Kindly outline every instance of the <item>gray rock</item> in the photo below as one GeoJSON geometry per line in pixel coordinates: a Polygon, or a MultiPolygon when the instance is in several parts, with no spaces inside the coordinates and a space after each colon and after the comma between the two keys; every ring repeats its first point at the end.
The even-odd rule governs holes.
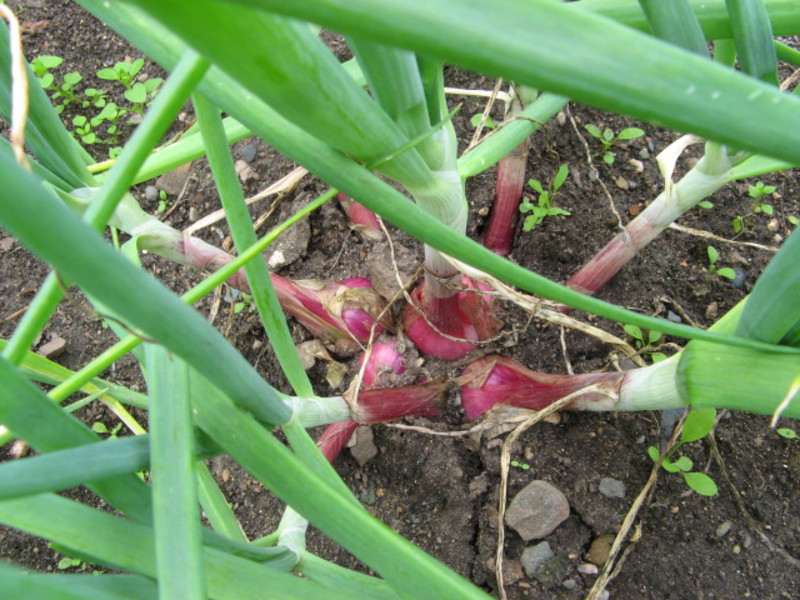
{"type": "Polygon", "coordinates": [[[542,542],[535,545],[526,547],[522,554],[521,561],[524,570],[529,577],[534,578],[536,573],[543,568],[550,559],[555,557],[548,542],[542,542]]]}
{"type": "Polygon", "coordinates": [[[352,455],[361,467],[378,454],[378,449],[374,442],[372,429],[368,426],[359,426],[356,432],[355,439],[355,443],[350,449],[352,455]]]}
{"type": "Polygon", "coordinates": [[[731,280],[731,285],[736,288],[740,288],[744,285],[746,274],[744,270],[740,268],[735,268],[734,271],[736,275],[734,279],[731,280]]]}
{"type": "Polygon", "coordinates": [[[715,535],[720,538],[725,536],[731,530],[733,523],[729,520],[722,523],[717,527],[715,531],[715,535]]]}
{"type": "Polygon", "coordinates": [[[568,501],[561,491],[546,481],[538,480],[532,482],[515,495],[506,512],[505,517],[507,525],[513,529],[526,541],[543,538],[553,532],[569,515],[570,509],[568,501]]]}
{"type": "Polygon", "coordinates": [[[148,185],[145,189],[145,198],[149,201],[154,201],[158,199],[158,188],[152,185],[148,185]]]}
{"type": "Polygon", "coordinates": [[[599,492],[603,495],[610,498],[624,498],[626,489],[625,485],[622,481],[607,477],[601,479],[599,486],[599,492]]]}
{"type": "Polygon", "coordinates": [[[566,576],[566,568],[562,561],[555,556],[547,542],[543,542],[526,548],[522,554],[521,561],[523,567],[526,573],[530,578],[535,579],[545,587],[553,589],[559,586],[564,580],[566,576]]]}
{"type": "Polygon", "coordinates": [[[160,176],[156,181],[156,187],[164,191],[170,195],[177,196],[182,190],[190,174],[192,163],[187,163],[175,169],[160,176]]]}
{"type": "Polygon", "coordinates": [[[257,151],[255,144],[249,143],[243,147],[241,154],[241,159],[249,163],[253,161],[256,156],[257,151]]]}

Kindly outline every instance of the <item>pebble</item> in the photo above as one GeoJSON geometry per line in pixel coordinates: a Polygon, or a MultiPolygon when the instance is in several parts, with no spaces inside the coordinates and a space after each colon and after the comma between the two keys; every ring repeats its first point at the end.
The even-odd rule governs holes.
{"type": "Polygon", "coordinates": [[[573,590],[577,588],[577,582],[571,579],[566,579],[561,584],[563,588],[569,590],[573,590]]]}
{"type": "Polygon", "coordinates": [[[255,144],[249,143],[243,147],[241,154],[241,159],[249,163],[253,161],[256,156],[257,151],[255,144]]]}
{"type": "Polygon", "coordinates": [[[642,148],[639,152],[639,157],[643,159],[649,159],[650,157],[650,151],[646,148],[642,148]]]}
{"type": "Polygon", "coordinates": [[[13,459],[18,459],[23,458],[29,455],[31,448],[24,440],[17,439],[12,442],[9,452],[9,456],[13,459]]]}
{"type": "Polygon", "coordinates": [[[507,525],[516,531],[526,542],[535,539],[541,539],[553,532],[570,514],[569,504],[564,494],[558,488],[545,481],[537,480],[532,482],[515,495],[508,507],[505,517],[507,525]]]}
{"type": "Polygon", "coordinates": [[[735,268],[734,271],[736,273],[736,277],[732,280],[731,279],[731,283],[736,289],[741,288],[744,284],[746,274],[744,270],[740,268],[735,268]]]}
{"type": "Polygon", "coordinates": [[[587,553],[587,559],[598,567],[604,565],[608,558],[612,547],[615,536],[612,534],[605,534],[598,537],[593,540],[587,553]]]}
{"type": "Polygon", "coordinates": [[[59,356],[63,353],[66,347],[66,341],[59,336],[54,336],[51,340],[44,344],[37,350],[37,354],[49,359],[57,358],[59,356]]]}
{"type": "Polygon", "coordinates": [[[167,194],[177,196],[182,190],[189,176],[192,164],[187,163],[175,169],[160,176],[156,181],[155,186],[159,189],[165,191],[167,194]]]}
{"type": "Polygon", "coordinates": [[[709,304],[706,308],[705,313],[705,317],[708,319],[715,319],[717,316],[719,311],[718,307],[718,303],[715,301],[709,304]]]}
{"type": "Polygon", "coordinates": [[[548,542],[542,542],[535,545],[526,547],[522,554],[521,561],[523,567],[526,573],[529,577],[534,578],[537,571],[543,568],[549,560],[555,556],[548,542]]]}
{"type": "Polygon", "coordinates": [[[600,572],[597,566],[591,563],[581,563],[577,568],[578,572],[585,575],[596,575],[600,572]]]}
{"type": "Polygon", "coordinates": [[[667,315],[667,319],[672,322],[678,323],[682,323],[682,318],[671,310],[669,310],[667,315]]]}
{"type": "Polygon", "coordinates": [[[625,485],[622,481],[607,477],[601,479],[599,486],[599,492],[603,495],[609,498],[624,498],[626,489],[625,485]]]}
{"type": "Polygon", "coordinates": [[[158,199],[158,188],[153,185],[148,185],[145,189],[145,196],[146,200],[150,201],[154,201],[158,199]]]}
{"type": "Polygon", "coordinates": [[[374,442],[373,433],[371,427],[363,425],[358,427],[355,437],[356,439],[355,445],[350,448],[350,452],[361,467],[378,454],[378,449],[374,442]]]}
{"type": "Polygon", "coordinates": [[[725,536],[732,528],[732,521],[725,521],[717,527],[715,531],[715,535],[720,538],[725,536]]]}
{"type": "Polygon", "coordinates": [[[553,553],[547,542],[543,542],[526,548],[523,552],[521,559],[522,566],[528,576],[538,581],[544,586],[548,588],[556,588],[562,583],[566,576],[566,567],[553,553]]]}
{"type": "Polygon", "coordinates": [[[778,220],[773,218],[774,219],[770,219],[767,225],[767,229],[771,232],[777,232],[779,229],[779,224],[778,220]]]}
{"type": "Polygon", "coordinates": [[[628,181],[623,177],[619,176],[614,179],[614,181],[615,185],[619,188],[623,190],[628,190],[630,189],[630,185],[628,181]]]}

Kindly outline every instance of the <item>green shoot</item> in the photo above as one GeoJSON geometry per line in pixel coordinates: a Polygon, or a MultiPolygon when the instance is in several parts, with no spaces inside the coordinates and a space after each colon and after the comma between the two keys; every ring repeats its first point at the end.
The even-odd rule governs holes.
{"type": "MultiPolygon", "coordinates": [[[[694,463],[689,457],[683,455],[673,459],[678,450],[684,445],[701,439],[710,433],[715,424],[716,416],[716,410],[712,408],[698,408],[692,410],[685,420],[679,443],[663,459],[662,466],[665,471],[672,473],[680,473],[689,487],[699,494],[706,496],[713,496],[717,494],[718,490],[717,486],[713,479],[704,473],[693,471],[694,463]]],[[[656,463],[662,458],[656,446],[650,446],[647,450],[649,456],[656,463]]]]}
{"type": "Polygon", "coordinates": [[[606,127],[602,131],[596,126],[592,124],[587,124],[584,129],[602,144],[602,150],[594,155],[601,156],[603,161],[610,166],[615,162],[616,154],[610,149],[616,144],[621,141],[636,139],[640,137],[644,136],[645,132],[641,128],[632,127],[624,129],[615,135],[612,129],[606,127]]]}
{"type": "Polygon", "coordinates": [[[718,267],[719,253],[713,246],[708,246],[707,249],[708,261],[709,259],[708,269],[709,273],[718,275],[725,278],[732,280],[736,278],[736,272],[731,267],[718,267]]]}
{"type": "Polygon", "coordinates": [[[654,363],[660,362],[668,357],[660,352],[652,352],[647,350],[651,348],[661,339],[662,335],[660,332],[653,330],[643,330],[637,326],[633,325],[624,325],[623,328],[626,333],[633,338],[635,347],[645,356],[649,358],[654,363]]]}
{"type": "Polygon", "coordinates": [[[571,215],[569,211],[553,206],[555,196],[568,177],[569,171],[568,165],[564,164],[559,167],[547,190],[541,182],[535,179],[528,180],[528,184],[538,195],[536,203],[532,203],[527,197],[523,198],[519,208],[521,213],[532,213],[524,219],[523,227],[524,231],[530,231],[544,221],[546,217],[567,216],[571,215]]]}
{"type": "Polygon", "coordinates": [[[788,428],[779,428],[775,430],[777,434],[787,439],[794,440],[800,440],[800,435],[798,435],[794,429],[788,428]]]}

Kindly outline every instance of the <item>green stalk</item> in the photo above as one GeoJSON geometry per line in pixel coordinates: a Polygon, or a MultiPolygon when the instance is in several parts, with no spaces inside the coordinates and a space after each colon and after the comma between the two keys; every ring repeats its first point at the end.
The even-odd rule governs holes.
{"type": "MultiPolygon", "coordinates": [[[[195,95],[194,103],[209,162],[236,248],[242,250],[256,243],[257,238],[228,146],[219,110],[201,95],[195,95]]],[[[314,396],[314,391],[297,353],[282,309],[274,288],[265,261],[257,260],[246,263],[244,269],[251,293],[268,337],[275,351],[282,368],[297,395],[314,396]]]]}
{"type": "Polygon", "coordinates": [[[202,553],[201,528],[199,517],[196,483],[193,428],[190,397],[189,372],[187,365],[160,346],[148,344],[146,350],[149,396],[149,413],[154,536],[159,596],[165,600],[175,598],[190,600],[203,600],[207,597],[202,553]]]}
{"type": "Polygon", "coordinates": [[[725,148],[709,141],[706,145],[706,153],[690,171],[676,184],[670,186],[671,168],[666,174],[669,193],[665,190],[603,248],[567,281],[567,286],[586,294],[594,294],[642,249],[680,216],[730,181],[730,171],[737,160],[728,156],[725,148]]]}

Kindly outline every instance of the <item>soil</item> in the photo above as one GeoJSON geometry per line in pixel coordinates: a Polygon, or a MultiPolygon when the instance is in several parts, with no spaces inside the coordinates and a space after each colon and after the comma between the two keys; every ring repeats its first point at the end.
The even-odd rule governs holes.
{"type": "MultiPolygon", "coordinates": [[[[688,446],[686,453],[719,483],[719,494],[709,498],[690,492],[680,477],[663,472],[637,519],[634,540],[625,544],[624,560],[607,589],[611,598],[690,599],[795,598],[800,585],[800,443],[775,435],[766,417],[723,412],[714,435],[725,470],[713,458],[708,441],[688,446]]],[[[669,434],[657,413],[569,414],[527,430],[512,448],[512,458],[522,465],[509,471],[509,499],[532,480],[546,480],[566,494],[571,516],[546,539],[556,558],[548,575],[530,579],[519,561],[526,544],[512,529],[505,530],[505,588],[508,598],[584,598],[598,576],[590,565],[604,560],[589,549],[615,533],[652,471],[646,447],[660,444],[669,434]],[[602,478],[613,478],[625,484],[623,498],[606,497],[598,489],[602,478]]],[[[334,464],[348,485],[377,517],[464,576],[497,595],[494,562],[497,534],[501,437],[447,437],[419,430],[372,426],[377,455],[360,465],[348,450],[334,464]]],[[[547,219],[532,232],[517,231],[512,261],[561,282],[615,235],[618,214],[627,223],[664,186],[654,157],[678,136],[674,133],[573,104],[534,137],[526,175],[548,183],[560,164],[569,164],[570,175],[555,202],[572,216],[547,219]],[[586,156],[600,149],[582,126],[589,123],[618,130],[640,125],[647,135],[615,146],[616,160],[612,166],[586,156]]],[[[773,216],[750,215],[747,230],[735,236],[731,220],[752,213],[746,182],[729,185],[713,198],[713,209],[692,209],[679,223],[729,240],[713,240],[674,230],[667,230],[603,289],[599,297],[635,310],[707,326],[747,294],[772,253],[740,242],[777,246],[790,230],[788,215],[800,216],[800,176],[792,171],[761,178],[775,187],[773,216]],[[706,249],[711,242],[720,251],[719,265],[737,268],[741,278],[734,282],[709,273],[706,249]]],[[[77,70],[96,88],[106,84],[92,76],[99,69],[140,54],[75,5],[64,0],[10,2],[30,25],[25,38],[27,58],[51,53],[66,58],[60,73],[77,70]]],[[[569,365],[578,373],[613,369],[613,348],[577,331],[565,331],[543,321],[524,329],[525,315],[511,306],[503,308],[507,328],[520,327],[512,342],[481,348],[478,353],[500,352],[536,370],[563,374],[569,365]]],[[[309,217],[309,240],[280,274],[294,278],[368,276],[367,259],[379,250],[353,233],[340,209],[330,203],[309,217]]],[[[0,335],[7,340],[47,271],[16,242],[0,233],[0,335]]],[[[275,386],[288,391],[256,316],[244,311],[235,316],[231,290],[223,290],[198,306],[275,386]]],[[[210,462],[249,537],[270,533],[280,517],[281,505],[258,483],[225,456],[210,462]]],[[[57,362],[76,370],[115,341],[113,333],[71,303],[63,303],[36,346],[60,336],[67,344],[57,362]]],[[[166,221],[180,229],[219,207],[205,160],[194,161],[185,185],[171,197],[166,221]]],[[[251,175],[244,182],[245,192],[253,195],[289,172],[295,165],[255,138],[234,146],[235,159],[246,159],[251,175]]],[[[58,570],[61,556],[43,541],[0,526],[0,557],[40,571],[58,570]]],[[[494,169],[468,181],[467,192],[473,207],[469,234],[480,236],[493,195],[494,169]]],[[[199,281],[202,275],[148,254],[143,263],[179,293],[199,281]]],[[[451,432],[465,428],[454,389],[441,419],[406,422],[432,431],[451,432]]],[[[312,529],[308,548],[347,567],[361,568],[356,560],[312,529]]],[[[136,362],[128,357],[102,376],[135,389],[145,390],[136,362]]],[[[466,104],[454,120],[462,140],[474,131],[468,117],[483,110],[482,100],[452,98],[466,104]]],[[[309,176],[281,200],[280,209],[324,191],[325,187],[309,176]]],[[[492,90],[494,80],[450,68],[448,85],[492,90]]],[[[87,424],[102,422],[111,431],[118,421],[102,404],[90,404],[78,414],[87,424]]],[[[413,269],[421,259],[421,248],[401,232],[391,231],[413,269]]],[[[428,373],[456,376],[462,366],[427,360],[422,367],[428,373]]],[[[310,369],[318,394],[342,393],[326,383],[322,363],[310,369]]],[[[197,235],[221,245],[228,232],[220,222],[197,235]]],[[[159,200],[146,197],[144,184],[134,190],[146,210],[156,213],[159,200]]],[[[622,336],[620,325],[588,316],[590,323],[622,336]]],[[[311,337],[293,321],[293,332],[298,343],[311,337]]],[[[69,495],[91,502],[88,492],[73,489],[69,495]]],[[[270,204],[255,203],[253,216],[261,216],[270,204]]],[[[0,459],[11,459],[12,446],[0,448],[0,459]]],[[[160,71],[148,63],[147,75],[159,77],[160,71]]],[[[680,165],[684,172],[696,149],[680,165]]],[[[104,159],[105,148],[90,149],[104,159]]]]}

